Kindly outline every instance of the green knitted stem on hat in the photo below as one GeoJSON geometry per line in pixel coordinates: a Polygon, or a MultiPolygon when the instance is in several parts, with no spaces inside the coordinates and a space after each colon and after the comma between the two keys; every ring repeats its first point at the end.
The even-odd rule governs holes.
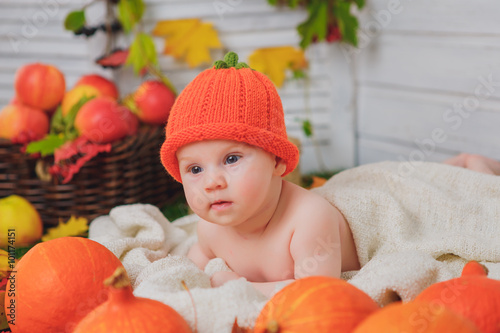
{"type": "Polygon", "coordinates": [[[238,62],[238,55],[234,52],[229,52],[225,55],[224,60],[219,60],[214,62],[215,69],[218,69],[229,68],[233,67],[237,69],[246,68],[250,68],[246,63],[242,62],[238,62]]]}

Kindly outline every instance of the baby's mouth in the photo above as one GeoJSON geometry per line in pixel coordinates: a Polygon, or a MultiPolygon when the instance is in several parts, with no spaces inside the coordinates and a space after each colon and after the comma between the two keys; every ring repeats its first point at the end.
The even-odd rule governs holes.
{"type": "Polygon", "coordinates": [[[215,210],[222,210],[231,206],[232,202],[228,201],[220,200],[218,201],[216,201],[211,204],[210,207],[215,210]]]}

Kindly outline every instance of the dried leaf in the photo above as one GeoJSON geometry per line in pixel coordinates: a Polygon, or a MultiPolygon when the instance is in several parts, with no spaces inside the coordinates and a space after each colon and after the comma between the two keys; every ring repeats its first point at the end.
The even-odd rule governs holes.
{"type": "Polygon", "coordinates": [[[117,68],[123,65],[126,61],[129,55],[129,51],[128,49],[126,50],[116,50],[105,56],[98,58],[95,62],[105,68],[117,68]]]}
{"type": "Polygon", "coordinates": [[[236,317],[232,328],[232,329],[231,333],[252,333],[253,331],[253,329],[246,327],[240,327],[237,322],[237,318],[236,317]]]}
{"type": "Polygon", "coordinates": [[[158,22],[153,31],[153,35],[165,38],[165,47],[163,53],[172,56],[177,59],[187,62],[190,67],[195,67],[205,63],[213,63],[210,53],[210,49],[214,48],[218,49],[222,47],[218,34],[211,23],[202,22],[200,19],[195,18],[193,19],[167,20],[158,22]]]}
{"type": "Polygon", "coordinates": [[[285,79],[287,70],[291,70],[294,71],[307,68],[307,62],[305,58],[304,51],[290,46],[282,46],[284,47],[263,48],[255,50],[249,57],[249,64],[251,68],[264,73],[269,76],[277,87],[281,87],[285,79]]]}
{"type": "Polygon", "coordinates": [[[49,229],[42,237],[42,241],[46,241],[62,237],[72,236],[76,236],[81,235],[88,231],[88,220],[83,217],[79,217],[71,216],[71,218],[65,223],[61,221],[59,222],[58,226],[49,229]]]}
{"type": "Polygon", "coordinates": [[[66,184],[72,179],[73,175],[77,173],[84,164],[101,152],[110,152],[112,147],[111,144],[99,144],[91,143],[86,137],[78,137],[76,140],[67,142],[63,145],[55,150],[54,155],[54,165],[50,167],[49,172],[53,175],[62,177],[63,179],[62,183],[66,184]]]}

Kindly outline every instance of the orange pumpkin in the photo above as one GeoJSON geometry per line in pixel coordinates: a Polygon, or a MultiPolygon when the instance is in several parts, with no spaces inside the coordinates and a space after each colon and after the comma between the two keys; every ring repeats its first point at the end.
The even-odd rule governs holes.
{"type": "Polygon", "coordinates": [[[472,322],[451,310],[441,306],[435,306],[431,303],[414,301],[413,302],[405,303],[398,302],[388,305],[370,316],[365,320],[355,329],[353,333],[372,333],[376,332],[391,333],[398,333],[402,332],[409,333],[418,333],[422,332],[431,333],[480,333],[472,322]]]}
{"type": "Polygon", "coordinates": [[[40,243],[29,250],[20,260],[12,274],[15,285],[11,287],[12,292],[7,294],[5,307],[7,315],[11,314],[15,325],[10,325],[12,333],[40,332],[63,333],[72,332],[77,323],[96,306],[107,300],[107,293],[102,281],[113,273],[116,268],[123,266],[118,258],[104,246],[94,241],[79,237],[63,237],[40,243]]]}
{"type": "Polygon", "coordinates": [[[416,300],[428,301],[438,305],[445,306],[470,319],[483,333],[500,333],[500,281],[488,278],[486,268],[473,260],[464,266],[461,277],[456,278],[431,285],[417,296],[416,300]]]}
{"type": "Polygon", "coordinates": [[[109,299],[89,313],[78,325],[75,329],[74,333],[103,333],[116,332],[139,333],[147,332],[150,333],[191,333],[191,329],[182,316],[169,306],[158,301],[146,298],[135,297],[132,292],[129,280],[124,268],[119,267],[111,277],[104,282],[109,287],[109,299]]]}
{"type": "Polygon", "coordinates": [[[271,298],[264,307],[256,321],[254,331],[256,333],[266,333],[319,332],[338,332],[349,333],[363,320],[372,313],[379,309],[378,305],[366,294],[354,286],[340,279],[322,276],[314,276],[296,280],[284,288],[271,298]]]}

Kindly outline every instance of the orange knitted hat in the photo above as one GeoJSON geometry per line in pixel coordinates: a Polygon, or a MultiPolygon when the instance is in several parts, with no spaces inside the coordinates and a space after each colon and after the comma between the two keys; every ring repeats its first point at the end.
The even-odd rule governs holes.
{"type": "Polygon", "coordinates": [[[238,62],[238,57],[234,52],[229,52],[222,61],[215,62],[214,67],[203,71],[192,81],[188,84],[177,98],[171,110],[166,127],[166,139],[161,148],[161,160],[164,166],[174,179],[181,183],[181,180],[176,152],[179,148],[189,143],[205,140],[221,139],[238,141],[259,147],[283,159],[287,167],[283,176],[291,172],[297,165],[299,158],[299,149],[288,140],[284,120],[284,115],[280,98],[272,82],[263,74],[249,68],[247,64],[238,62]]]}

